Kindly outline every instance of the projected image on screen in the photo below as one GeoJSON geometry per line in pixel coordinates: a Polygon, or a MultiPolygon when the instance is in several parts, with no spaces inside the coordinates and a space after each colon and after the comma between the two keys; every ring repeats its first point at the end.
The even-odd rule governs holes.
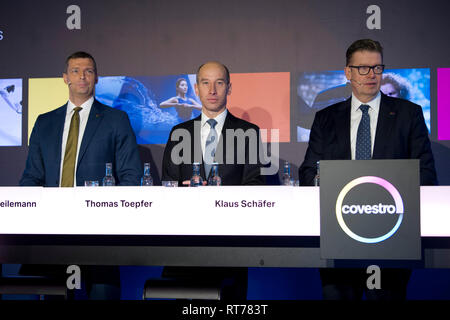
{"type": "MultiPolygon", "coordinates": [[[[110,77],[100,77],[96,89],[96,98],[101,102],[109,106],[125,111],[129,116],[132,127],[136,134],[138,144],[166,144],[170,131],[174,125],[195,118],[201,114],[201,103],[195,92],[196,74],[187,75],[128,77],[124,76],[110,77]]],[[[227,108],[236,116],[256,124],[262,129],[279,129],[279,142],[289,142],[290,118],[290,73],[278,73],[231,74],[231,81],[233,85],[232,93],[228,98],[227,108]]],[[[270,133],[266,140],[271,141],[270,133]]]]}
{"type": "Polygon", "coordinates": [[[176,76],[152,77],[134,77],[134,78],[122,76],[114,77],[100,77],[96,89],[96,98],[101,102],[107,105],[127,112],[136,135],[138,144],[163,144],[167,142],[167,138],[172,127],[177,124],[193,118],[199,115],[201,106],[194,92],[193,85],[195,81],[195,75],[180,75],[176,76]]]}
{"type": "MultiPolygon", "coordinates": [[[[298,100],[294,115],[296,131],[296,138],[298,142],[305,142],[309,141],[309,135],[311,126],[316,112],[328,106],[345,100],[351,96],[351,87],[346,78],[343,70],[341,71],[329,71],[301,73],[298,78],[297,87],[297,96],[298,100]]],[[[389,96],[401,98],[409,100],[421,106],[428,129],[430,132],[430,69],[425,68],[421,69],[388,69],[383,73],[380,91],[389,96]]]]}
{"type": "Polygon", "coordinates": [[[22,79],[0,79],[0,146],[20,146],[22,138],[22,79]]]}
{"type": "MultiPolygon", "coordinates": [[[[131,77],[125,76],[100,77],[95,90],[96,99],[108,106],[125,111],[128,115],[137,139],[138,144],[166,144],[171,128],[180,123],[195,118],[201,114],[201,103],[195,92],[196,74],[188,75],[150,76],[131,77]]],[[[267,136],[262,135],[263,142],[272,142],[272,129],[278,129],[277,142],[290,142],[290,72],[276,72],[274,73],[243,73],[231,74],[232,91],[227,100],[227,108],[234,115],[258,125],[262,129],[267,129],[267,136]]],[[[67,103],[68,99],[68,93],[67,86],[61,78],[30,78],[29,85],[28,121],[29,136],[38,115],[47,112],[67,103]]]]}
{"type": "Polygon", "coordinates": [[[450,68],[438,68],[437,73],[437,90],[438,96],[437,105],[438,127],[438,140],[450,140],[450,68]]]}

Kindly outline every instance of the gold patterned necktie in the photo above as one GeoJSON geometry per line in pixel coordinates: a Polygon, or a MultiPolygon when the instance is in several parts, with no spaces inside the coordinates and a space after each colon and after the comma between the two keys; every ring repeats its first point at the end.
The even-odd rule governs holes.
{"type": "Polygon", "coordinates": [[[83,108],[79,107],[75,107],[73,110],[73,114],[71,120],[65,151],[63,166],[61,183],[61,187],[74,187],[74,177],[75,165],[77,150],[80,120],[79,115],[79,111],[83,108]]]}

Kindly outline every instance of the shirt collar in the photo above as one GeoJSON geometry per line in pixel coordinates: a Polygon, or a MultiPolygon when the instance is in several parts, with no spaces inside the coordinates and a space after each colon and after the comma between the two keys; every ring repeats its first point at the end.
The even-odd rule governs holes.
{"type": "MultiPolygon", "coordinates": [[[[83,109],[79,111],[81,112],[79,113],[89,113],[91,108],[94,101],[94,97],[93,96],[91,97],[81,105],[79,106],[83,109]]],[[[69,100],[67,106],[67,113],[71,114],[73,110],[76,106],[69,100]]]]}
{"type": "Polygon", "coordinates": [[[370,101],[366,103],[361,102],[352,92],[352,96],[351,103],[352,112],[356,112],[362,104],[367,105],[369,105],[370,109],[372,109],[378,113],[380,105],[381,97],[381,92],[378,92],[377,96],[373,99],[370,101]]]}
{"type": "MultiPolygon", "coordinates": [[[[223,112],[214,118],[217,122],[218,127],[222,127],[228,112],[226,108],[223,112]]],[[[203,127],[207,122],[210,118],[208,118],[202,111],[201,118],[201,127],[203,127]]]]}

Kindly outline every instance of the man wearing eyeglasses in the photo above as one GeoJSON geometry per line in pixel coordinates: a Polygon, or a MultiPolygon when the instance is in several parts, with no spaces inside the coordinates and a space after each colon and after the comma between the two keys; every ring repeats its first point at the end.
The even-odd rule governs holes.
{"type": "MultiPolygon", "coordinates": [[[[314,185],[314,177],[316,173],[316,162],[322,160],[350,159],[354,160],[377,159],[420,159],[420,185],[436,185],[437,181],[432,151],[421,107],[406,100],[389,97],[380,92],[382,74],[384,70],[383,57],[383,48],[379,42],[369,39],[362,39],[355,42],[347,49],[345,74],[352,88],[352,95],[346,101],[335,104],[317,112],[312,126],[308,148],[303,162],[299,169],[299,177],[302,185],[314,185]]],[[[412,271],[403,269],[382,269],[381,274],[381,289],[367,290],[366,281],[368,276],[363,269],[320,269],[324,299],[361,299],[364,290],[368,299],[406,299],[406,285],[412,271]]]]}

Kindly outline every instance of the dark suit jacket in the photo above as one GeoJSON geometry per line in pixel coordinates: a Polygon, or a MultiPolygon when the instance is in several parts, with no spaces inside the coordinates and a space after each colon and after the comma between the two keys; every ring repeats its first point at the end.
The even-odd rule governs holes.
{"type": "MultiPolygon", "coordinates": [[[[218,171],[222,181],[222,185],[260,185],[265,184],[265,179],[260,174],[261,163],[258,158],[260,145],[259,128],[255,125],[234,116],[228,111],[216,150],[216,156],[215,160],[219,163],[218,171]],[[231,132],[227,132],[227,129],[239,130],[240,129],[252,136],[241,141],[233,136],[231,132]]],[[[173,127],[169,136],[164,152],[162,174],[162,180],[178,181],[180,186],[184,180],[190,180],[192,173],[192,163],[197,162],[201,163],[201,175],[204,180],[206,179],[202,158],[200,129],[201,123],[201,116],[185,122],[173,127]],[[177,163],[172,156],[172,152],[175,157],[178,155],[185,157],[181,163],[177,163]],[[182,138],[178,138],[181,134],[182,138]]]]}
{"type": "MultiPolygon", "coordinates": [[[[406,100],[391,97],[381,94],[381,99],[372,158],[377,159],[420,159],[420,177],[421,185],[436,185],[437,181],[433,157],[427,129],[425,124],[421,107],[406,100]]],[[[316,162],[320,160],[328,160],[351,159],[350,130],[351,97],[347,100],[330,106],[316,113],[311,130],[309,144],[304,161],[299,169],[299,177],[301,185],[312,185],[316,171],[316,162]]]]}
{"type": "MultiPolygon", "coordinates": [[[[77,186],[84,185],[84,180],[98,180],[100,184],[105,174],[105,164],[109,162],[113,164],[113,171],[117,185],[139,185],[142,174],[142,167],[135,136],[126,113],[106,106],[94,99],[79,151],[76,175],[77,186]]],[[[67,104],[57,109],[41,115],[37,119],[30,138],[29,151],[25,170],[19,184],[25,186],[44,186],[55,187],[59,186],[60,174],[62,140],[67,104]]]]}

